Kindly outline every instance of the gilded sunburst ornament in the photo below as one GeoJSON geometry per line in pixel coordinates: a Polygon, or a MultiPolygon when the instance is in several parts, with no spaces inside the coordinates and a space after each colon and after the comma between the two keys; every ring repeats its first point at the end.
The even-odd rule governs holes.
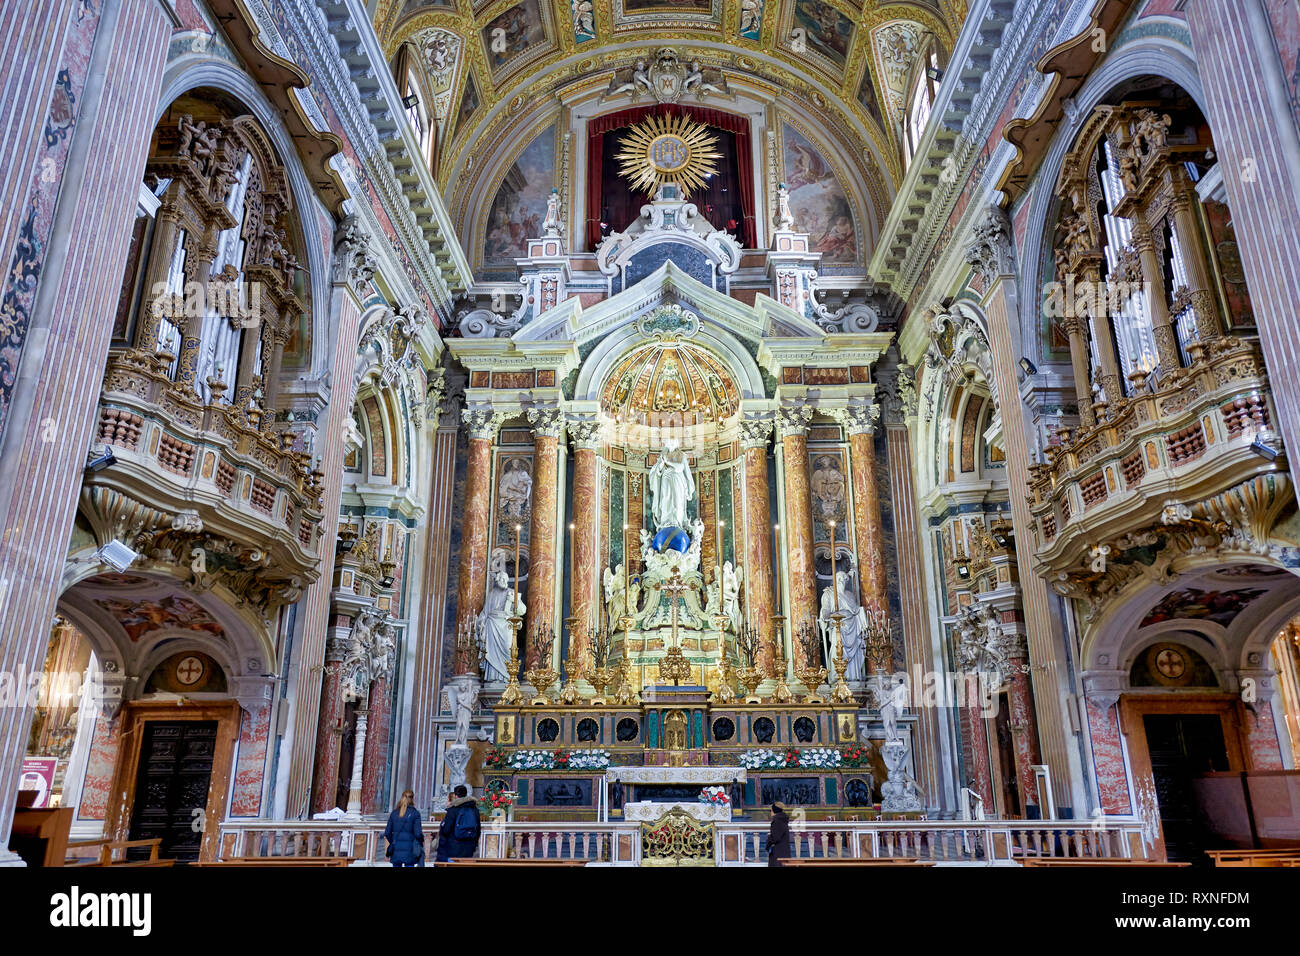
{"type": "Polygon", "coordinates": [[[627,179],[633,188],[653,194],[665,183],[674,183],[678,185],[684,197],[704,186],[706,179],[718,172],[716,161],[722,157],[716,148],[718,139],[705,124],[696,122],[684,115],[669,115],[662,117],[649,117],[631,128],[619,143],[620,149],[615,158],[620,164],[619,174],[627,179]]]}

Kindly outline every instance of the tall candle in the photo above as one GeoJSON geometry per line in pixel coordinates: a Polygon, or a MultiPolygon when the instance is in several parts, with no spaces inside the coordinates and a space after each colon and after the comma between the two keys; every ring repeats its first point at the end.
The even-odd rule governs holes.
{"type": "Polygon", "coordinates": [[[835,537],[836,521],[830,521],[829,525],[831,536],[832,587],[834,598],[834,609],[837,614],[839,610],[838,597],[838,584],[836,572],[836,548],[835,537]]]}
{"type": "Polygon", "coordinates": [[[571,522],[569,525],[570,539],[570,575],[576,575],[576,524],[571,522]]]}
{"type": "Polygon", "coordinates": [[[781,588],[781,547],[780,524],[776,523],[773,527],[775,546],[773,565],[773,575],[775,584],[776,606],[777,615],[782,615],[781,588]]]}
{"type": "Polygon", "coordinates": [[[629,598],[629,593],[631,570],[631,561],[630,554],[628,550],[628,536],[629,526],[624,524],[624,539],[623,543],[624,557],[625,601],[625,616],[630,615],[629,598]]]}
{"type": "Polygon", "coordinates": [[[521,530],[521,525],[517,524],[515,526],[516,541],[515,544],[515,564],[514,587],[513,601],[510,611],[511,617],[517,616],[518,610],[518,595],[519,573],[521,530]]]}

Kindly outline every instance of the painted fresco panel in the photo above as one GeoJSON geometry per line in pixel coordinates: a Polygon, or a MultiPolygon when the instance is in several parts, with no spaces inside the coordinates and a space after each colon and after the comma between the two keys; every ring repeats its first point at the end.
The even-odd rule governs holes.
{"type": "Polygon", "coordinates": [[[822,252],[825,263],[852,263],[859,259],[859,247],[850,204],[843,187],[817,149],[799,132],[787,125],[783,129],[784,178],[790,192],[790,203],[797,229],[809,233],[812,250],[822,252]]]}
{"type": "Polygon", "coordinates": [[[555,172],[554,165],[555,131],[553,125],[537,136],[512,165],[497,193],[489,213],[485,236],[483,260],[485,264],[513,264],[515,259],[527,254],[527,240],[541,235],[541,223],[545,219],[548,196],[554,184],[555,172]]]}

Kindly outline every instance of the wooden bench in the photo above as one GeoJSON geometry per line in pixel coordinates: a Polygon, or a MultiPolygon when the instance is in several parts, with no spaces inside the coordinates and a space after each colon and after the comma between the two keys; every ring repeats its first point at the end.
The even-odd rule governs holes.
{"type": "Polygon", "coordinates": [[[119,841],[103,839],[99,840],[68,842],[67,847],[68,852],[73,853],[72,861],[65,864],[70,867],[174,867],[175,859],[159,859],[160,838],[119,841]],[[147,860],[118,860],[114,858],[116,851],[146,846],[151,850],[147,860]],[[99,848],[98,856],[89,858],[81,857],[72,852],[78,849],[88,849],[93,847],[99,848]]]}
{"type": "Polygon", "coordinates": [[[1171,862],[1140,859],[1055,857],[1026,857],[1019,861],[1024,867],[1056,867],[1079,866],[1087,868],[1123,867],[1128,868],[1140,867],[1147,868],[1174,868],[1191,867],[1189,862],[1171,862]]]}
{"type": "Polygon", "coordinates": [[[930,867],[935,865],[935,861],[903,857],[864,857],[860,858],[840,857],[829,857],[827,858],[789,858],[781,860],[780,866],[812,867],[861,866],[889,867],[910,866],[930,867]]]}
{"type": "Polygon", "coordinates": [[[271,868],[300,867],[348,867],[356,860],[352,856],[283,856],[253,857],[245,856],[222,859],[215,861],[199,861],[189,865],[201,867],[267,867],[271,868]]]}
{"type": "Polygon", "coordinates": [[[1281,849],[1217,850],[1205,851],[1214,861],[1216,867],[1300,867],[1300,848],[1285,848],[1281,849]]]}

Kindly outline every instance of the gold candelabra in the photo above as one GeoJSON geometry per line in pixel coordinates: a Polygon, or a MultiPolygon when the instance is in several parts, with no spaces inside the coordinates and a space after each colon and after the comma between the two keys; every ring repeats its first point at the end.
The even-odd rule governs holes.
{"type": "Polygon", "coordinates": [[[886,612],[879,604],[873,601],[865,608],[867,620],[864,641],[866,651],[874,672],[892,672],[892,632],[886,612]]]}
{"type": "Polygon", "coordinates": [[[510,654],[508,665],[508,681],[500,699],[499,704],[510,706],[522,703],[523,697],[518,680],[519,667],[518,646],[518,635],[523,623],[523,617],[516,615],[508,619],[512,632],[512,638],[510,654]]]}
{"type": "Polygon", "coordinates": [[[834,619],[834,623],[836,635],[836,648],[833,660],[833,665],[836,676],[836,681],[832,689],[831,698],[833,703],[847,704],[856,702],[854,694],[845,679],[847,664],[843,654],[842,621],[842,614],[837,614],[834,619]]]}
{"type": "Polygon", "coordinates": [[[534,644],[537,649],[537,665],[524,672],[524,677],[535,688],[535,695],[529,703],[533,705],[544,706],[554,703],[546,693],[557,680],[560,675],[551,667],[552,651],[554,644],[554,634],[549,626],[543,626],[534,631],[534,644]]]}
{"type": "Polygon", "coordinates": [[[803,651],[803,663],[796,662],[796,674],[807,689],[808,693],[803,702],[810,704],[823,704],[826,700],[818,694],[818,690],[828,674],[825,666],[814,666],[816,648],[820,642],[811,623],[805,622],[798,631],[798,641],[803,651]]]}
{"type": "Polygon", "coordinates": [[[582,677],[582,659],[572,653],[573,643],[578,617],[574,615],[566,618],[565,622],[569,630],[570,640],[570,653],[564,665],[565,681],[560,692],[560,701],[568,706],[573,706],[580,702],[581,697],[577,683],[582,677]]]}
{"type": "Polygon", "coordinates": [[[624,653],[616,672],[618,683],[614,701],[620,706],[629,706],[637,703],[638,692],[631,685],[631,662],[627,655],[628,639],[628,633],[634,620],[633,616],[627,615],[620,620],[625,632],[624,645],[624,653]]]}
{"type": "Polygon", "coordinates": [[[784,652],[784,627],[785,617],[779,614],[772,617],[774,658],[771,663],[772,672],[770,676],[776,681],[773,697],[777,703],[790,703],[793,699],[793,694],[788,685],[787,680],[786,658],[784,652]]]}

